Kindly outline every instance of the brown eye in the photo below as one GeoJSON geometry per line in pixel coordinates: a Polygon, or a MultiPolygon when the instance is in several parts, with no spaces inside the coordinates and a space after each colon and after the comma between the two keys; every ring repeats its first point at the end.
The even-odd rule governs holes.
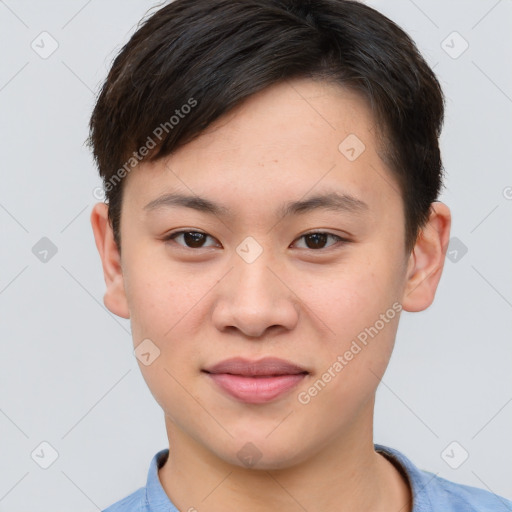
{"type": "Polygon", "coordinates": [[[203,245],[208,238],[214,239],[205,233],[196,231],[180,231],[171,234],[165,238],[166,241],[173,240],[173,241],[177,240],[181,238],[183,242],[176,242],[180,245],[186,248],[197,249],[197,248],[212,247],[203,245]]]}
{"type": "MultiPolygon", "coordinates": [[[[214,238],[205,233],[196,231],[187,231],[184,230],[172,233],[163,240],[168,241],[172,241],[185,248],[194,249],[206,248],[218,246],[215,242],[214,238]],[[214,241],[214,245],[204,245],[208,238],[214,241]]],[[[344,243],[350,241],[337,235],[325,232],[312,232],[301,236],[298,240],[304,240],[306,245],[301,248],[319,251],[320,250],[327,249],[333,246],[338,242],[344,243]],[[329,239],[334,240],[334,242],[329,244],[328,245],[329,239]]]]}
{"type": "MultiPolygon", "coordinates": [[[[301,236],[298,240],[304,239],[305,243],[307,249],[318,250],[325,249],[329,238],[333,239],[336,241],[347,242],[349,241],[337,235],[325,232],[313,232],[301,236]]],[[[336,244],[334,243],[327,246],[328,248],[336,244]]]]}

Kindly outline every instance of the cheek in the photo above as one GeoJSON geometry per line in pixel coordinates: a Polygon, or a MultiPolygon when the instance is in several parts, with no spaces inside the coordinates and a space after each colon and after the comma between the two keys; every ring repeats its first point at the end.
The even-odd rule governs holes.
{"type": "Polygon", "coordinates": [[[199,331],[205,323],[200,320],[205,313],[202,307],[201,299],[212,285],[202,279],[186,280],[181,273],[158,270],[153,266],[148,266],[145,271],[131,276],[130,303],[132,310],[131,321],[134,349],[144,340],[151,340],[151,346],[157,356],[148,366],[140,360],[138,362],[141,373],[156,401],[167,411],[169,403],[174,403],[183,391],[179,383],[186,382],[196,370],[197,362],[199,331]]]}
{"type": "Polygon", "coordinates": [[[181,327],[183,321],[190,325],[190,318],[197,314],[196,307],[211,285],[207,279],[200,279],[188,276],[181,270],[174,269],[169,266],[163,269],[147,263],[134,268],[135,272],[129,273],[129,284],[127,295],[131,313],[132,329],[137,338],[154,338],[164,343],[173,336],[173,333],[181,327]]]}
{"type": "Polygon", "coordinates": [[[353,334],[352,329],[358,326],[362,327],[369,322],[374,322],[383,306],[388,307],[387,303],[393,295],[394,290],[389,288],[388,284],[390,280],[383,270],[375,267],[348,264],[330,270],[328,275],[312,280],[305,286],[303,284],[304,300],[305,304],[323,320],[335,333],[344,337],[353,334]]]}
{"type": "Polygon", "coordinates": [[[327,367],[335,362],[338,355],[347,355],[347,365],[351,369],[343,373],[353,374],[362,371],[367,373],[366,377],[374,378],[368,371],[368,367],[376,373],[382,373],[388,362],[394,344],[401,305],[398,299],[398,281],[391,259],[385,260],[386,253],[381,253],[381,258],[368,258],[369,264],[347,265],[332,273],[330,278],[309,286],[308,308],[327,326],[323,345],[327,359],[327,367]]]}

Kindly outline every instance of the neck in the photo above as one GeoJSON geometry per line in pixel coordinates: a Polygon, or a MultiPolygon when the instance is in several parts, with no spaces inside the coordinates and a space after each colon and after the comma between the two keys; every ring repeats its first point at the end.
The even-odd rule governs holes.
{"type": "Polygon", "coordinates": [[[373,441],[372,421],[363,423],[370,426],[366,431],[360,428],[328,441],[317,452],[291,467],[272,469],[251,469],[228,463],[187,435],[166,417],[166,423],[170,445],[169,458],[159,472],[159,478],[166,493],[179,510],[201,510],[206,509],[210,512],[225,512],[227,503],[230,510],[243,510],[249,512],[262,512],[270,510],[289,512],[300,510],[331,512],[365,511],[384,512],[391,510],[411,511],[411,492],[408,484],[392,463],[374,450],[373,441]]]}

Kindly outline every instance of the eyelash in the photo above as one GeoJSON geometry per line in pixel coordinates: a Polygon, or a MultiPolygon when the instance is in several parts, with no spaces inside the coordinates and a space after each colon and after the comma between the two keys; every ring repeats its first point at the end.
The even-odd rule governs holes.
{"type": "MultiPolygon", "coordinates": [[[[331,245],[326,248],[315,249],[305,248],[311,251],[317,252],[326,251],[334,247],[339,244],[343,245],[350,242],[350,240],[339,236],[332,233],[321,231],[312,231],[302,235],[295,240],[299,240],[308,236],[315,234],[322,234],[337,239],[337,243],[331,245]]],[[[182,230],[175,232],[171,233],[164,238],[163,240],[167,242],[175,241],[173,240],[180,235],[193,233],[194,234],[202,234],[213,239],[215,238],[201,231],[187,230],[182,230]]],[[[206,247],[201,247],[197,248],[189,247],[185,245],[178,244],[183,249],[197,250],[204,249],[208,249],[212,246],[206,247]]]]}

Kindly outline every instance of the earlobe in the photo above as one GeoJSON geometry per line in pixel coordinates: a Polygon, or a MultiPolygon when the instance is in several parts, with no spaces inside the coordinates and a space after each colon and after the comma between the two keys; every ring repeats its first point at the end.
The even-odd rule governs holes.
{"type": "Polygon", "coordinates": [[[431,206],[431,213],[427,223],[420,233],[410,256],[402,302],[403,309],[412,312],[417,312],[427,309],[434,300],[436,290],[441,277],[449,241],[451,222],[451,214],[449,209],[444,203],[434,202],[431,206]]]}
{"type": "Polygon", "coordinates": [[[123,318],[130,318],[130,315],[126,296],[120,256],[117,246],[114,240],[113,231],[108,220],[108,205],[104,203],[97,203],[93,208],[90,218],[97,248],[101,259],[106,287],[106,291],[104,297],[104,304],[111,312],[123,318]]]}

